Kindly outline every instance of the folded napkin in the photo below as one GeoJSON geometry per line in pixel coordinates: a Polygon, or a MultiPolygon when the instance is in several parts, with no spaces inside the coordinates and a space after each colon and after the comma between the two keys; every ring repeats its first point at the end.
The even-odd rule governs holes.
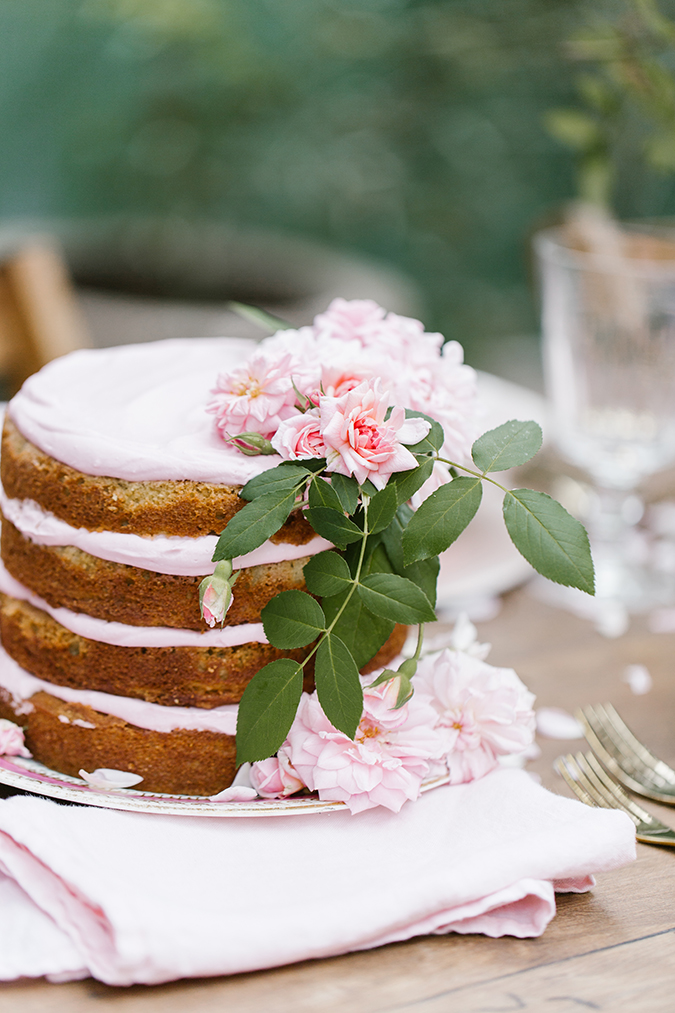
{"type": "Polygon", "coordinates": [[[468,932],[525,937],[540,935],[555,913],[554,891],[584,891],[593,885],[592,873],[615,868],[635,858],[634,824],[618,811],[594,810],[546,791],[521,770],[501,769],[472,784],[434,789],[396,815],[379,809],[352,816],[347,812],[260,818],[167,817],[61,805],[36,797],[15,796],[0,803],[0,979],[44,975],[64,981],[89,974],[109,984],[156,983],[178,978],[236,973],[372,947],[426,933],[468,932]]]}

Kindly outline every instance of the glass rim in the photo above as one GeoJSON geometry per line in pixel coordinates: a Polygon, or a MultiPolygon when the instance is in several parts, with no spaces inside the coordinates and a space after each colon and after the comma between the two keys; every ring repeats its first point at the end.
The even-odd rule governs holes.
{"type": "Polygon", "coordinates": [[[657,238],[668,238],[673,244],[673,260],[659,258],[622,256],[618,258],[612,255],[575,249],[562,240],[564,226],[550,227],[539,231],[533,236],[532,243],[539,260],[578,270],[594,270],[609,274],[652,277],[675,276],[675,221],[671,227],[655,225],[648,222],[619,223],[623,233],[636,233],[657,238]]]}

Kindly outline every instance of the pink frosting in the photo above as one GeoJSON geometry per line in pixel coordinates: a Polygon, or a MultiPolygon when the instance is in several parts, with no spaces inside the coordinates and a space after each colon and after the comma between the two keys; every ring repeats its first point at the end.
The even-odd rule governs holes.
{"type": "MultiPolygon", "coordinates": [[[[0,504],[4,516],[25,536],[36,544],[55,546],[74,546],[99,558],[156,572],[177,575],[200,576],[211,574],[216,566],[212,559],[218,536],[206,536],[197,538],[160,536],[142,537],[137,535],[110,531],[92,532],[84,528],[75,528],[46,511],[32,500],[9,499],[0,487],[0,504]]],[[[312,555],[333,547],[327,540],[317,536],[304,545],[267,542],[252,552],[236,558],[233,563],[235,569],[292,560],[312,555]]]]}
{"type": "MultiPolygon", "coordinates": [[[[43,691],[66,702],[88,706],[101,713],[114,716],[136,726],[160,732],[169,732],[176,729],[213,731],[229,735],[235,735],[238,705],[228,705],[212,709],[161,706],[141,700],[93,691],[77,690],[52,684],[39,679],[23,670],[0,646],[0,684],[17,702],[28,701],[34,694],[43,691]]],[[[21,712],[26,713],[29,704],[25,704],[21,712]]]]}
{"type": "Polygon", "coordinates": [[[218,627],[204,632],[171,628],[134,626],[98,619],[82,613],[76,613],[64,608],[54,608],[11,576],[0,561],[0,591],[10,596],[29,603],[35,607],[44,611],[71,632],[88,639],[117,646],[136,647],[196,646],[201,647],[230,647],[252,642],[268,643],[261,623],[236,625],[222,628],[218,627]]]}
{"type": "Polygon", "coordinates": [[[217,375],[245,361],[257,347],[254,342],[230,338],[180,339],[91,350],[80,350],[54,360],[28,379],[9,405],[9,414],[24,436],[49,455],[85,473],[110,476],[134,481],[188,479],[218,484],[240,484],[280,463],[277,456],[248,457],[225,445],[206,409],[217,375]]]}

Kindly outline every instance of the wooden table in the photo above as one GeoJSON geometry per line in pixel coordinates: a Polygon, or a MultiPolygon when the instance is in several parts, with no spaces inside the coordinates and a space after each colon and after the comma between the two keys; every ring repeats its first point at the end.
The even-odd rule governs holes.
{"type": "MultiPolygon", "coordinates": [[[[594,891],[585,895],[565,895],[558,897],[558,914],[541,938],[528,940],[459,936],[426,937],[365,952],[234,977],[115,989],[91,980],[58,985],[29,981],[0,985],[0,1013],[158,1013],[227,1011],[231,1013],[297,1013],[405,1011],[424,1013],[505,1013],[522,1010],[574,1013],[586,1009],[641,1013],[675,1009],[675,851],[640,845],[635,865],[601,877],[594,891]]],[[[630,725],[664,760],[675,764],[675,635],[650,635],[641,619],[635,621],[628,634],[617,640],[604,640],[588,623],[534,601],[526,588],[508,595],[498,618],[479,627],[480,638],[493,642],[492,663],[513,667],[537,695],[539,705],[557,705],[572,710],[578,704],[611,700],[630,725]],[[650,694],[635,697],[621,677],[627,663],[646,664],[655,682],[650,694]]],[[[557,754],[582,744],[541,740],[542,758],[533,766],[551,790],[568,793],[550,765],[557,754]]],[[[675,827],[675,811],[646,803],[661,819],[675,827]]]]}

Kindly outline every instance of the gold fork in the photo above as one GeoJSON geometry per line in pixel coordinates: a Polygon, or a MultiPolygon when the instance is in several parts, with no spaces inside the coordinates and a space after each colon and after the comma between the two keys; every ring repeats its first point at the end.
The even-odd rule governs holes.
{"type": "Polygon", "coordinates": [[[610,773],[626,787],[632,791],[645,797],[675,806],[675,771],[651,753],[630,731],[611,704],[584,707],[577,712],[576,716],[583,726],[585,737],[596,754],[610,773]]]}
{"type": "Polygon", "coordinates": [[[636,838],[643,843],[675,846],[675,832],[636,804],[610,776],[603,768],[597,758],[591,752],[579,753],[559,757],[555,762],[555,767],[579,799],[587,805],[624,811],[633,821],[636,827],[636,838]]]}

